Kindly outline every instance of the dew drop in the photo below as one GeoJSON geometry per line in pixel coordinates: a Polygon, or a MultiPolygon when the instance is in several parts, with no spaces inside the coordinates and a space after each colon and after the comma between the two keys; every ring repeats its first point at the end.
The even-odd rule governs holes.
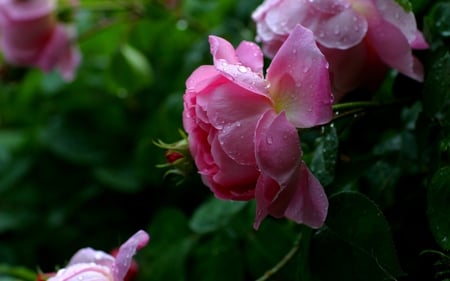
{"type": "Polygon", "coordinates": [[[293,49],[292,51],[292,55],[293,53],[294,55],[297,53],[297,49],[293,49]]]}
{"type": "Polygon", "coordinates": [[[319,35],[320,38],[324,38],[325,34],[324,32],[320,32],[319,35]]]}
{"type": "Polygon", "coordinates": [[[244,66],[240,65],[238,68],[238,69],[241,73],[245,73],[248,72],[248,68],[244,66]]]}
{"type": "Polygon", "coordinates": [[[340,35],[341,31],[340,31],[339,27],[336,27],[334,31],[335,36],[336,35],[340,35]]]}
{"type": "Polygon", "coordinates": [[[82,279],[83,281],[83,276],[79,275],[77,278],[77,280],[81,281],[82,279]]]}
{"type": "Polygon", "coordinates": [[[273,138],[271,137],[267,137],[266,140],[267,144],[271,145],[272,143],[273,145],[273,138]]]}

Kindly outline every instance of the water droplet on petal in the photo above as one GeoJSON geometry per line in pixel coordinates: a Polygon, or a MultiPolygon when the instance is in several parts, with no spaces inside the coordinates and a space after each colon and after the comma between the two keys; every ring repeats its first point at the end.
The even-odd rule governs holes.
{"type": "Polygon", "coordinates": [[[240,65],[239,67],[238,65],[238,69],[241,73],[245,73],[248,72],[248,68],[244,66],[240,65]]]}
{"type": "Polygon", "coordinates": [[[273,138],[271,137],[267,137],[266,140],[267,144],[271,145],[272,143],[273,145],[273,138]]]}

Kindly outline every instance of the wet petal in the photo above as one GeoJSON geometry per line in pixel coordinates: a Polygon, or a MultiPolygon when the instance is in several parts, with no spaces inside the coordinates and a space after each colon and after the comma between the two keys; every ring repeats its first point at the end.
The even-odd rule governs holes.
{"type": "Polygon", "coordinates": [[[68,264],[68,266],[81,263],[93,263],[105,266],[112,268],[112,266],[114,262],[114,257],[102,251],[95,250],[91,248],[83,248],[76,252],[72,257],[68,264]]]}
{"type": "Polygon", "coordinates": [[[229,82],[216,87],[214,91],[198,95],[197,100],[198,105],[208,114],[208,119],[211,123],[219,132],[218,138],[223,149],[228,156],[240,164],[247,165],[255,164],[253,139],[256,124],[262,113],[273,107],[268,97],[253,93],[233,83],[229,82]]]}
{"type": "Polygon", "coordinates": [[[297,25],[280,49],[272,61],[267,72],[267,79],[270,84],[269,92],[274,102],[276,111],[278,112],[285,111],[288,119],[295,127],[302,128],[310,127],[329,122],[332,116],[332,110],[331,106],[333,99],[331,91],[328,68],[328,64],[316,44],[312,32],[304,27],[297,25]]]}
{"type": "Polygon", "coordinates": [[[305,26],[309,28],[314,32],[315,38],[320,44],[328,48],[347,49],[352,47],[361,42],[367,32],[368,26],[365,17],[361,15],[351,8],[347,8],[336,14],[318,14],[316,18],[305,24],[305,26]]]}
{"type": "Polygon", "coordinates": [[[370,28],[368,32],[368,39],[373,48],[377,52],[379,56],[386,64],[404,74],[418,81],[423,81],[423,66],[413,55],[407,39],[397,27],[386,21],[380,20],[375,20],[370,22],[370,28]]]}
{"type": "Polygon", "coordinates": [[[423,49],[427,49],[429,48],[429,44],[426,41],[423,35],[419,30],[418,32],[417,30],[415,39],[411,43],[411,48],[416,49],[422,50],[423,49]]]}
{"type": "MultiPolygon", "coordinates": [[[[211,143],[211,151],[214,161],[218,168],[212,177],[211,183],[210,187],[214,193],[216,197],[228,200],[251,200],[254,196],[254,191],[256,180],[258,177],[259,173],[255,165],[255,163],[247,165],[243,165],[238,163],[232,159],[224,152],[219,140],[216,137],[211,143]]],[[[245,143],[242,139],[239,143],[245,143]]],[[[244,148],[248,148],[245,145],[244,148]]]]}
{"type": "Polygon", "coordinates": [[[308,169],[303,162],[298,167],[288,186],[283,189],[279,188],[275,182],[270,177],[263,175],[258,180],[257,188],[255,194],[257,205],[257,211],[254,226],[257,229],[263,218],[269,214],[276,218],[286,217],[298,223],[302,223],[314,228],[320,228],[325,221],[328,210],[328,200],[321,184],[308,169]],[[269,201],[273,198],[272,202],[269,201]]]}
{"type": "Polygon", "coordinates": [[[308,0],[309,4],[310,5],[316,9],[321,11],[322,12],[330,14],[335,14],[340,12],[350,7],[348,0],[308,0]]]}
{"type": "Polygon", "coordinates": [[[239,60],[235,52],[235,50],[233,46],[226,40],[220,37],[211,35],[209,37],[210,51],[213,57],[214,63],[214,65],[216,65],[218,61],[225,61],[230,64],[239,64],[239,60]]]}
{"type": "Polygon", "coordinates": [[[17,21],[24,21],[34,19],[50,14],[55,8],[56,4],[56,0],[40,0],[28,1],[6,0],[0,0],[0,20],[4,17],[17,21]]]}
{"type": "Polygon", "coordinates": [[[100,265],[88,263],[79,263],[81,264],[76,264],[72,266],[59,270],[56,275],[48,279],[48,281],[81,281],[79,280],[86,281],[113,281],[113,277],[111,274],[111,270],[107,267],[100,265]]]}
{"type": "Polygon", "coordinates": [[[251,91],[262,94],[266,93],[266,83],[262,76],[262,70],[263,58],[258,46],[254,43],[246,42],[241,43],[240,48],[237,53],[229,42],[222,38],[215,36],[210,36],[209,40],[211,48],[211,53],[214,59],[214,65],[218,71],[219,71],[230,80],[251,91]],[[239,61],[242,57],[243,61],[239,61]]]}
{"type": "MultiPolygon", "coordinates": [[[[253,225],[254,229],[258,229],[262,221],[269,213],[269,208],[271,204],[277,196],[280,190],[280,186],[272,178],[265,174],[261,174],[258,179],[256,186],[255,192],[256,210],[255,220],[253,225]]],[[[276,216],[278,218],[282,216],[276,216]]]]}
{"type": "Polygon", "coordinates": [[[407,39],[410,44],[416,39],[417,26],[414,14],[411,12],[407,12],[395,1],[377,0],[373,0],[375,3],[377,9],[382,17],[387,21],[399,29],[407,39]]]}
{"type": "Polygon", "coordinates": [[[294,221],[305,224],[313,228],[320,228],[325,221],[328,209],[328,200],[321,184],[320,183],[309,170],[303,162],[299,167],[296,175],[291,182],[291,183],[279,196],[277,200],[271,207],[275,209],[278,204],[286,205],[286,201],[289,201],[284,212],[285,217],[294,221]],[[290,195],[290,189],[294,190],[290,195]]]}
{"type": "Polygon", "coordinates": [[[124,278],[131,264],[133,256],[135,255],[136,251],[140,249],[145,246],[148,242],[150,238],[148,234],[144,230],[140,230],[131,237],[120,247],[118,252],[116,258],[113,269],[114,281],[123,281],[124,278]]]}
{"type": "Polygon", "coordinates": [[[249,67],[251,71],[257,74],[262,78],[263,72],[263,55],[261,50],[259,46],[252,42],[244,41],[236,48],[236,53],[242,65],[249,67]]]}
{"type": "Polygon", "coordinates": [[[269,111],[264,114],[259,122],[255,133],[256,157],[257,163],[261,173],[269,176],[277,182],[282,187],[286,186],[300,162],[301,153],[299,137],[296,129],[292,124],[288,122],[284,113],[277,115],[273,111],[269,111]]]}

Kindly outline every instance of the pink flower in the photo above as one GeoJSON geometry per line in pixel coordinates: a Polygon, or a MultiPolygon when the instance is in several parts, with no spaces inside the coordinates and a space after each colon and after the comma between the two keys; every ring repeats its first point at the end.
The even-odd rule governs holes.
{"type": "Polygon", "coordinates": [[[407,12],[393,0],[267,0],[255,10],[252,16],[257,25],[258,39],[262,41],[264,51],[268,56],[272,57],[296,25],[300,24],[313,31],[316,41],[330,64],[333,90],[337,98],[350,91],[360,86],[367,85],[376,87],[382,79],[389,66],[418,81],[423,81],[423,66],[413,55],[411,49],[426,49],[428,45],[417,28],[413,12],[407,12]]]}
{"type": "Polygon", "coordinates": [[[127,273],[133,261],[132,258],[138,249],[140,249],[148,243],[149,237],[145,231],[140,230],[125,242],[120,248],[116,256],[114,257],[102,251],[98,251],[91,248],[85,248],[78,251],[71,259],[66,267],[58,271],[56,275],[48,279],[48,281],[77,281],[81,280],[86,281],[124,281],[127,273]]]}
{"type": "Polygon", "coordinates": [[[332,98],[326,61],[314,42],[313,34],[302,26],[297,26],[277,53],[267,71],[266,80],[263,76],[263,56],[259,47],[251,42],[242,42],[236,50],[224,39],[211,35],[209,40],[215,65],[204,65],[195,70],[186,82],[187,88],[184,98],[183,122],[188,135],[189,147],[203,181],[219,199],[246,200],[256,199],[257,209],[254,227],[258,228],[262,220],[269,214],[278,218],[283,216],[293,220],[316,228],[322,226],[327,212],[328,202],[322,187],[303,162],[297,128],[306,128],[329,122],[332,116],[332,98]]]}
{"type": "Polygon", "coordinates": [[[37,67],[46,72],[57,69],[62,73],[62,77],[68,81],[72,80],[76,69],[80,63],[81,57],[78,49],[74,46],[72,41],[74,36],[73,31],[66,26],[57,23],[54,13],[55,5],[55,0],[0,0],[0,44],[5,60],[12,64],[20,66],[37,67]]]}

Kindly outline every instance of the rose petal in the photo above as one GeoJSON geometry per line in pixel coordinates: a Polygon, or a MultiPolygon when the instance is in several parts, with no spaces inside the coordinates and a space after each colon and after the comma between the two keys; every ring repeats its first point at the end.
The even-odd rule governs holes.
{"type": "Polygon", "coordinates": [[[271,204],[276,198],[280,190],[280,186],[272,178],[265,174],[261,174],[258,179],[256,186],[255,192],[256,210],[255,220],[253,226],[256,231],[259,227],[262,221],[269,213],[269,208],[271,204]]]}
{"type": "Polygon", "coordinates": [[[302,152],[300,148],[300,143],[297,131],[293,125],[286,119],[285,112],[278,115],[271,111],[267,111],[262,117],[258,124],[255,134],[256,158],[258,166],[262,173],[269,176],[277,182],[282,187],[287,185],[300,162],[302,152]]]}
{"type": "Polygon", "coordinates": [[[6,0],[0,0],[0,22],[3,17],[9,18],[9,20],[20,21],[25,21],[35,19],[50,14],[55,8],[56,4],[56,0],[36,0],[28,1],[6,0]]]}
{"type": "Polygon", "coordinates": [[[294,29],[297,24],[302,23],[306,19],[307,15],[305,11],[306,0],[286,0],[278,2],[276,9],[266,9],[265,20],[267,25],[271,30],[274,34],[281,35],[287,35],[294,29]]]}
{"type": "Polygon", "coordinates": [[[68,28],[62,25],[58,25],[53,31],[51,37],[40,54],[36,64],[39,67],[44,71],[50,71],[57,65],[62,71],[63,77],[67,80],[72,80],[74,76],[74,73],[77,68],[81,58],[78,48],[72,46],[69,30],[68,28]]]}
{"type": "Polygon", "coordinates": [[[99,265],[108,266],[106,267],[112,268],[115,258],[110,255],[102,251],[95,250],[91,248],[87,247],[89,248],[85,248],[81,249],[74,254],[70,260],[67,266],[71,266],[75,264],[86,263],[94,263],[99,265]]]}
{"type": "Polygon", "coordinates": [[[267,71],[267,79],[271,85],[269,89],[270,94],[275,104],[275,108],[277,112],[285,111],[288,119],[295,127],[302,128],[310,127],[326,123],[330,121],[332,117],[332,110],[331,106],[333,99],[331,91],[328,69],[328,64],[315,43],[313,35],[311,31],[299,25],[297,25],[280,49],[272,61],[267,71]]]}
{"type": "Polygon", "coordinates": [[[235,51],[234,47],[226,40],[220,37],[212,35],[209,36],[210,51],[213,57],[214,63],[215,66],[219,61],[225,61],[231,64],[238,64],[240,63],[235,51]]]}
{"type": "Polygon", "coordinates": [[[263,58],[258,46],[250,42],[243,42],[240,47],[239,54],[237,54],[232,45],[227,41],[222,38],[210,35],[209,40],[211,47],[211,54],[213,55],[214,65],[217,69],[219,71],[230,80],[244,88],[245,88],[256,93],[264,94],[266,90],[266,83],[262,76],[262,72],[263,58]],[[239,61],[238,55],[244,59],[244,61],[239,61]],[[254,69],[258,70],[255,73],[254,69]]]}
{"type": "Polygon", "coordinates": [[[255,196],[257,205],[256,218],[255,216],[254,228],[257,230],[261,222],[268,214],[276,218],[286,217],[298,223],[302,223],[314,228],[320,228],[325,221],[328,209],[328,200],[321,184],[311,173],[303,162],[298,167],[288,186],[283,189],[279,187],[275,181],[266,175],[262,174],[258,180],[255,196]]]}
{"type": "Polygon", "coordinates": [[[259,173],[255,165],[243,165],[239,164],[229,157],[223,150],[222,146],[217,138],[211,142],[211,152],[213,156],[214,162],[218,167],[217,171],[213,174],[212,179],[209,186],[217,198],[229,200],[251,200],[254,196],[254,190],[257,178],[259,173]]]}
{"type": "Polygon", "coordinates": [[[324,13],[317,13],[301,23],[306,27],[313,31],[316,40],[322,45],[329,48],[347,49],[356,45],[361,42],[367,32],[368,26],[365,17],[361,15],[351,8],[346,8],[334,14],[324,13]]]}
{"type": "Polygon", "coordinates": [[[396,1],[376,0],[372,0],[375,4],[378,11],[383,18],[390,23],[399,29],[407,39],[410,44],[416,39],[417,26],[414,14],[411,12],[406,12],[396,1]]]}
{"type": "Polygon", "coordinates": [[[248,67],[252,70],[251,71],[257,74],[262,78],[263,72],[263,55],[259,46],[252,42],[244,41],[241,42],[236,50],[236,54],[241,64],[248,67]]]}
{"type": "Polygon", "coordinates": [[[308,0],[309,4],[310,5],[316,9],[322,12],[330,14],[335,14],[341,12],[346,9],[350,7],[348,0],[308,0]]]}
{"type": "Polygon", "coordinates": [[[253,93],[233,83],[226,83],[216,87],[214,91],[203,94],[198,94],[197,99],[198,106],[204,109],[212,126],[219,130],[218,137],[220,144],[229,157],[238,163],[244,165],[251,165],[255,164],[254,151],[253,136],[257,121],[262,113],[272,107],[271,101],[268,97],[253,93]]]}
{"type": "Polygon", "coordinates": [[[276,202],[270,207],[273,208],[278,204],[285,204],[283,200],[290,200],[284,213],[285,217],[299,223],[303,223],[313,228],[320,228],[323,224],[326,218],[328,209],[328,200],[322,186],[315,176],[312,174],[303,162],[299,167],[297,176],[286,189],[286,190],[282,192],[276,202]],[[295,190],[289,197],[285,197],[283,193],[289,194],[288,190],[291,188],[295,190]]]}
{"type": "Polygon", "coordinates": [[[48,281],[81,281],[79,280],[88,281],[112,281],[113,277],[111,274],[110,268],[100,265],[89,263],[79,263],[81,264],[76,264],[66,268],[59,270],[55,276],[49,278],[48,281]]]}
{"type": "Polygon", "coordinates": [[[411,48],[420,50],[427,49],[429,48],[429,44],[426,41],[421,32],[417,30],[416,32],[416,36],[414,40],[410,43],[411,47],[411,48]]]}
{"type": "Polygon", "coordinates": [[[388,65],[402,73],[418,81],[423,81],[423,65],[413,56],[412,51],[406,37],[402,33],[397,27],[386,21],[378,19],[374,19],[369,22],[370,28],[367,34],[370,43],[381,59],[388,65]],[[389,42],[389,46],[386,46],[386,42],[389,42]]]}
{"type": "Polygon", "coordinates": [[[145,246],[148,242],[150,238],[148,234],[144,230],[140,230],[131,237],[120,247],[116,257],[114,265],[113,270],[114,281],[122,281],[127,273],[132,261],[132,259],[136,252],[138,250],[145,246]]]}

